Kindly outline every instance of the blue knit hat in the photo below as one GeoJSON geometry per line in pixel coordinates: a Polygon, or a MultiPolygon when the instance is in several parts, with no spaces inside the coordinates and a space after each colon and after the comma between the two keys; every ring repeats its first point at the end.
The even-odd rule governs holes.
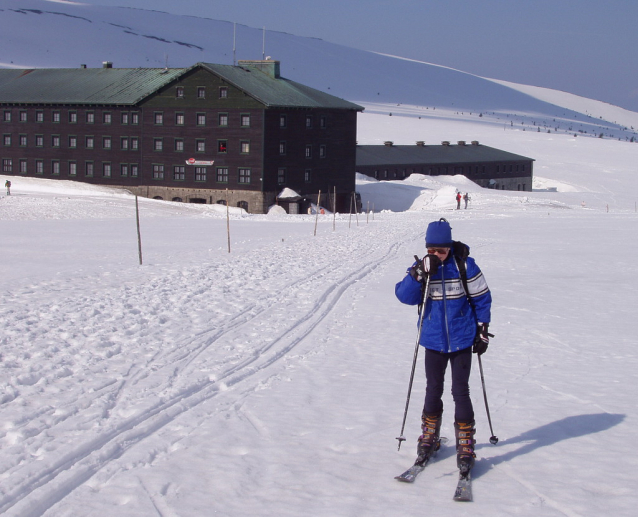
{"type": "Polygon", "coordinates": [[[451,226],[443,217],[440,220],[429,223],[425,237],[426,247],[443,247],[447,248],[452,247],[453,242],[452,239],[451,226]]]}

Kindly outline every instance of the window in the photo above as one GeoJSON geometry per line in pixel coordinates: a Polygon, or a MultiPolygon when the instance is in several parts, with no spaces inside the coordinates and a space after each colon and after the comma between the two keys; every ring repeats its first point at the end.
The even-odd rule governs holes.
{"type": "Polygon", "coordinates": [[[218,124],[223,127],[228,126],[228,114],[226,113],[219,113],[218,118],[218,124]]]}
{"type": "Polygon", "coordinates": [[[3,159],[2,162],[2,168],[3,172],[12,172],[12,159],[3,159]]]}
{"type": "Polygon", "coordinates": [[[247,168],[241,168],[239,169],[239,173],[238,182],[241,184],[250,184],[250,176],[251,170],[247,168]]]}
{"type": "Polygon", "coordinates": [[[41,175],[44,173],[44,164],[43,160],[36,160],[35,163],[35,173],[41,175]]]}
{"type": "Polygon", "coordinates": [[[111,167],[111,163],[105,162],[103,164],[103,177],[110,178],[111,176],[112,169],[111,167]]]}
{"type": "Polygon", "coordinates": [[[57,160],[53,160],[51,163],[51,173],[54,175],[59,175],[60,173],[60,162],[57,160]]]}
{"type": "Polygon", "coordinates": [[[311,169],[306,169],[304,172],[304,182],[307,183],[311,183],[311,169]]]}
{"type": "Polygon", "coordinates": [[[250,127],[250,114],[241,114],[240,121],[241,119],[241,127],[250,127]]]}
{"type": "Polygon", "coordinates": [[[103,115],[103,123],[106,124],[111,124],[112,122],[112,114],[109,112],[104,112],[103,115]]]}
{"type": "Polygon", "coordinates": [[[128,164],[123,163],[121,164],[120,165],[120,176],[124,177],[128,176],[129,167],[128,164]]]}
{"type": "Polygon", "coordinates": [[[219,88],[219,98],[228,98],[228,88],[224,86],[223,86],[219,88]]]}
{"type": "Polygon", "coordinates": [[[44,145],[44,136],[42,135],[36,135],[35,137],[35,141],[36,147],[43,147],[44,145]]]}
{"type": "Polygon", "coordinates": [[[174,144],[174,150],[177,152],[183,152],[184,150],[184,140],[182,139],[175,139],[174,144]]]}
{"type": "Polygon", "coordinates": [[[87,112],[86,115],[86,123],[91,124],[93,124],[95,120],[95,116],[93,112],[87,112]]]}
{"type": "Polygon", "coordinates": [[[131,137],[130,142],[130,148],[135,151],[139,149],[139,138],[137,137],[131,137]]]}
{"type": "Polygon", "coordinates": [[[196,151],[199,152],[205,152],[205,140],[197,140],[196,143],[196,151]]]}
{"type": "Polygon", "coordinates": [[[19,172],[25,174],[28,172],[28,164],[26,159],[20,159],[19,166],[20,169],[19,172]]]}
{"type": "Polygon", "coordinates": [[[157,125],[163,125],[163,112],[155,112],[154,115],[154,124],[157,125]]]}
{"type": "Polygon", "coordinates": [[[85,140],[85,147],[88,149],[93,149],[94,147],[94,137],[90,136],[87,136],[85,140]]]}
{"type": "Polygon", "coordinates": [[[75,124],[75,122],[76,124],[78,119],[77,115],[77,112],[73,111],[69,111],[69,123],[75,124]]]}
{"type": "Polygon", "coordinates": [[[94,175],[94,163],[90,161],[86,161],[88,162],[85,162],[85,176],[89,177],[93,177],[94,175]]]}
{"type": "Polygon", "coordinates": [[[61,140],[59,135],[52,135],[52,147],[59,148],[60,146],[60,140],[61,140]]]}
{"type": "Polygon", "coordinates": [[[154,164],[153,167],[153,179],[162,180],[164,179],[164,165],[160,164],[154,164]]]}
{"type": "Polygon", "coordinates": [[[282,155],[286,155],[286,143],[285,141],[281,141],[279,145],[279,154],[282,155]]]}
{"type": "Polygon", "coordinates": [[[121,137],[120,141],[122,150],[128,150],[129,148],[129,141],[128,137],[121,137]]]}
{"type": "Polygon", "coordinates": [[[322,158],[326,158],[326,145],[320,145],[319,148],[319,157],[322,158]]]}
{"type": "Polygon", "coordinates": [[[77,174],[77,162],[73,161],[69,161],[68,166],[68,172],[69,176],[76,176],[77,174]]]}
{"type": "Polygon", "coordinates": [[[121,115],[121,124],[124,125],[128,125],[129,123],[129,113],[127,112],[122,112],[121,115]]]}
{"type": "Polygon", "coordinates": [[[286,128],[287,126],[287,117],[285,114],[281,114],[279,118],[279,127],[282,128],[286,128]]]}
{"type": "Polygon", "coordinates": [[[327,127],[327,121],[326,116],[321,116],[320,119],[320,128],[322,129],[326,129],[327,127]]]}
{"type": "Polygon", "coordinates": [[[197,98],[202,99],[203,99],[206,97],[205,92],[206,94],[206,90],[205,87],[197,87],[197,98]]]}
{"type": "Polygon", "coordinates": [[[173,179],[177,181],[181,181],[185,180],[185,166],[174,166],[173,177],[173,179]]]}
{"type": "Polygon", "coordinates": [[[73,135],[70,135],[68,140],[68,144],[69,148],[77,148],[77,137],[73,135]]]}
{"type": "Polygon", "coordinates": [[[221,153],[227,153],[227,140],[218,140],[218,152],[221,153]]]}
{"type": "Polygon", "coordinates": [[[111,149],[112,145],[112,141],[111,137],[107,136],[106,136],[104,137],[103,138],[103,148],[106,149],[111,149]]]}
{"type": "Polygon", "coordinates": [[[205,182],[207,178],[207,169],[204,167],[195,167],[195,181],[200,182],[205,182]]]}
{"type": "Polygon", "coordinates": [[[19,145],[22,147],[26,147],[28,144],[28,136],[23,134],[22,133],[19,137],[19,145]]]}
{"type": "Polygon", "coordinates": [[[44,113],[41,111],[36,111],[36,122],[44,122],[44,113]]]}
{"type": "Polygon", "coordinates": [[[10,122],[11,120],[11,111],[4,111],[3,118],[4,121],[6,122],[10,122]]]}
{"type": "Polygon", "coordinates": [[[309,159],[310,158],[312,158],[312,144],[311,146],[310,144],[305,146],[305,157],[309,159]]]}
{"type": "Polygon", "coordinates": [[[313,117],[310,115],[306,115],[305,120],[305,126],[308,130],[309,129],[313,127],[313,117]]]}
{"type": "Polygon", "coordinates": [[[4,135],[3,138],[4,146],[11,146],[11,135],[4,135]]]}
{"type": "Polygon", "coordinates": [[[131,163],[130,168],[131,177],[138,177],[139,171],[139,165],[137,164],[132,164],[131,163]]]}
{"type": "Polygon", "coordinates": [[[139,125],[139,114],[138,112],[134,112],[132,113],[131,114],[131,123],[134,125],[139,125]]]}
{"type": "Polygon", "coordinates": [[[278,173],[277,180],[279,185],[283,185],[285,183],[286,175],[286,169],[284,168],[280,168],[278,169],[278,173]]]}
{"type": "Polygon", "coordinates": [[[20,111],[19,118],[20,122],[27,122],[28,118],[27,112],[25,111],[20,111]]]}
{"type": "Polygon", "coordinates": [[[162,151],[163,149],[163,139],[161,138],[154,138],[153,145],[153,149],[156,151],[162,151]]]}
{"type": "Polygon", "coordinates": [[[241,141],[240,144],[241,153],[244,154],[248,154],[250,151],[250,142],[248,141],[241,141]]]}
{"type": "Polygon", "coordinates": [[[218,167],[216,173],[216,181],[219,183],[228,183],[228,179],[229,175],[228,168],[226,168],[218,167]]]}
{"type": "Polygon", "coordinates": [[[175,92],[176,98],[184,98],[184,87],[182,86],[177,86],[175,92]]]}
{"type": "Polygon", "coordinates": [[[59,111],[53,111],[52,114],[52,122],[55,123],[60,123],[61,119],[61,115],[59,111]]]}
{"type": "Polygon", "coordinates": [[[183,126],[185,123],[185,117],[184,113],[176,113],[175,120],[175,124],[179,126],[183,126]]]}
{"type": "Polygon", "coordinates": [[[205,126],[206,124],[206,115],[203,113],[197,113],[196,118],[198,127],[199,126],[205,126]]]}

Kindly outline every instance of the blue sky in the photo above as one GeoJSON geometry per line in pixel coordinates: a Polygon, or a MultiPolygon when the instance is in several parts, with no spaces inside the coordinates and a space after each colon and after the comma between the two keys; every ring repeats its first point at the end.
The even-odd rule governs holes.
{"type": "Polygon", "coordinates": [[[487,77],[562,90],[615,104],[638,112],[638,0],[317,0],[308,3],[292,0],[79,0],[85,3],[114,6],[125,6],[219,19],[261,28],[321,39],[355,48],[391,54],[446,66],[487,77]]]}

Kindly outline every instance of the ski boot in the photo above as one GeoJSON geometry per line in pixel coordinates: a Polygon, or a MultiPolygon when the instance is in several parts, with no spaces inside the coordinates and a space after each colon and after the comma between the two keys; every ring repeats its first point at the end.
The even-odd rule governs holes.
{"type": "Polygon", "coordinates": [[[474,439],[475,430],[474,426],[476,422],[473,421],[469,422],[455,422],[456,447],[457,453],[457,465],[462,475],[467,475],[474,465],[476,455],[474,451],[474,446],[476,442],[474,439]]]}
{"type": "Polygon", "coordinates": [[[442,416],[442,412],[437,414],[432,414],[422,413],[422,435],[418,438],[417,456],[416,465],[425,465],[431,457],[440,447],[440,437],[439,439],[442,416]]]}

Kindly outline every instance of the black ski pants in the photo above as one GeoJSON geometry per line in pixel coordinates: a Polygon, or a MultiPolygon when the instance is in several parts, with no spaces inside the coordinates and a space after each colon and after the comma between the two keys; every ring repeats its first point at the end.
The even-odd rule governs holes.
{"type": "Polygon", "coordinates": [[[443,411],[442,397],[444,390],[444,380],[448,362],[451,366],[452,380],[451,392],[455,403],[455,422],[473,422],[474,414],[469,387],[469,379],[471,371],[472,353],[472,346],[465,349],[450,353],[444,353],[426,349],[425,356],[426,390],[424,409],[424,413],[438,414],[443,411]]]}

